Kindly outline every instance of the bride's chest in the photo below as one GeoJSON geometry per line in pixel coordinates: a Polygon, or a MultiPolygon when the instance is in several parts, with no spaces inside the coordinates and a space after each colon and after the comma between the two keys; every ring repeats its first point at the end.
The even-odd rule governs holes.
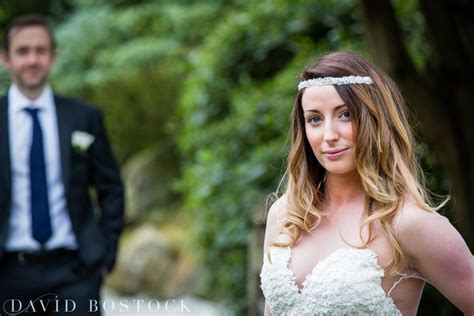
{"type": "Polygon", "coordinates": [[[271,248],[270,253],[271,260],[266,259],[263,266],[261,275],[262,281],[262,289],[267,300],[272,308],[278,310],[293,311],[284,315],[294,314],[296,307],[299,316],[305,307],[312,316],[316,310],[325,315],[334,311],[349,312],[396,310],[392,301],[388,298],[380,285],[380,281],[384,273],[377,263],[376,253],[368,249],[341,248],[334,251],[328,256],[316,264],[306,276],[300,287],[295,282],[295,276],[288,265],[292,254],[291,248],[271,248]]]}
{"type": "MultiPolygon", "coordinates": [[[[325,280],[324,276],[334,272],[341,273],[340,276],[348,275],[343,272],[349,273],[357,268],[361,271],[359,265],[367,266],[364,261],[367,258],[363,258],[354,253],[348,256],[338,256],[339,260],[335,262],[331,260],[332,266],[325,267],[324,272],[318,266],[340,249],[351,248],[355,249],[363,243],[357,231],[353,230],[352,231],[346,230],[345,232],[337,231],[330,232],[326,229],[314,234],[308,235],[303,235],[300,239],[291,249],[291,256],[289,260],[288,266],[294,275],[296,285],[300,287],[309,275],[316,277],[321,273],[320,279],[325,280]],[[348,262],[343,261],[348,259],[348,262]]],[[[393,254],[390,242],[378,234],[370,244],[370,252],[373,256],[374,267],[383,267],[389,264],[393,254]]],[[[339,283],[344,285],[346,280],[339,276],[339,283]]],[[[351,282],[351,278],[348,277],[347,282],[351,282]]]]}

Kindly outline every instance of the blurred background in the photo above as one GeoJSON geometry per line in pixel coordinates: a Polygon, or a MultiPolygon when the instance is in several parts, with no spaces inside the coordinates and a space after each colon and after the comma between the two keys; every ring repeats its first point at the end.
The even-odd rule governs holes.
{"type": "MultiPolygon", "coordinates": [[[[299,72],[320,54],[340,49],[360,52],[388,72],[400,86],[410,108],[414,126],[422,143],[420,147],[431,190],[438,194],[453,194],[454,200],[443,212],[459,230],[472,250],[474,246],[474,133],[472,95],[474,88],[474,2],[469,0],[181,0],[168,1],[70,0],[14,1],[2,0],[0,4],[0,30],[16,15],[36,12],[48,16],[55,30],[58,43],[58,59],[50,79],[56,92],[86,100],[103,108],[113,146],[122,168],[122,174],[127,187],[127,226],[121,241],[117,266],[105,284],[106,297],[149,297],[159,299],[186,297],[199,306],[200,314],[259,315],[264,312],[259,283],[267,195],[276,190],[283,171],[288,144],[289,116],[295,95],[299,72]]],[[[461,313],[430,286],[426,284],[418,315],[456,315],[461,313]]],[[[10,79],[3,67],[0,71],[0,89],[6,91],[10,79]]]]}

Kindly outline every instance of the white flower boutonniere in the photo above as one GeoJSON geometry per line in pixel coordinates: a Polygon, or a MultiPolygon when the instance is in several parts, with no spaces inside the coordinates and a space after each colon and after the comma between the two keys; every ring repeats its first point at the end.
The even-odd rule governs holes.
{"type": "Polygon", "coordinates": [[[84,154],[88,149],[93,142],[94,142],[95,138],[94,136],[86,132],[82,131],[74,131],[72,134],[71,139],[71,143],[73,148],[76,152],[80,154],[84,154]]]}

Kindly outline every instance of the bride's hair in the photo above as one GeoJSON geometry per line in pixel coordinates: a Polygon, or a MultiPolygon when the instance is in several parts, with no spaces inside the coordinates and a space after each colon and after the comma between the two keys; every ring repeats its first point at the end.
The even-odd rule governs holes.
{"type": "MultiPolygon", "coordinates": [[[[363,76],[370,76],[374,84],[356,84],[334,85],[335,89],[349,109],[357,134],[355,147],[356,169],[361,178],[366,197],[364,208],[365,219],[361,225],[359,234],[363,243],[361,247],[366,247],[374,237],[372,226],[378,220],[387,235],[394,250],[394,257],[388,266],[389,276],[402,270],[406,263],[406,259],[398,242],[390,223],[397,210],[408,198],[427,211],[436,211],[447,202],[447,198],[440,204],[434,205],[424,184],[424,177],[415,152],[415,139],[409,125],[405,103],[396,84],[389,76],[357,54],[348,52],[335,52],[323,56],[303,72],[302,80],[324,77],[363,76]],[[368,237],[364,240],[362,233],[364,226],[368,226],[368,237]]],[[[289,243],[272,243],[278,247],[292,246],[299,238],[303,232],[307,232],[316,227],[324,215],[321,208],[325,193],[324,188],[325,170],[315,156],[305,135],[305,123],[302,106],[302,98],[305,88],[298,92],[291,116],[291,146],[285,175],[282,180],[282,190],[286,196],[284,206],[286,215],[281,227],[282,232],[288,234],[291,239],[289,243]]]]}

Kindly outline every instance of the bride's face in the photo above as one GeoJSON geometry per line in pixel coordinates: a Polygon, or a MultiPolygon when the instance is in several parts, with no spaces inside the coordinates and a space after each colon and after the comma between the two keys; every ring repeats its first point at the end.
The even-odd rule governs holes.
{"type": "Polygon", "coordinates": [[[305,130],[306,136],[314,154],[321,165],[325,168],[328,173],[336,174],[340,175],[352,172],[356,169],[355,148],[355,130],[352,115],[332,84],[327,86],[317,86],[306,88],[302,97],[302,105],[305,121],[305,130]]]}

